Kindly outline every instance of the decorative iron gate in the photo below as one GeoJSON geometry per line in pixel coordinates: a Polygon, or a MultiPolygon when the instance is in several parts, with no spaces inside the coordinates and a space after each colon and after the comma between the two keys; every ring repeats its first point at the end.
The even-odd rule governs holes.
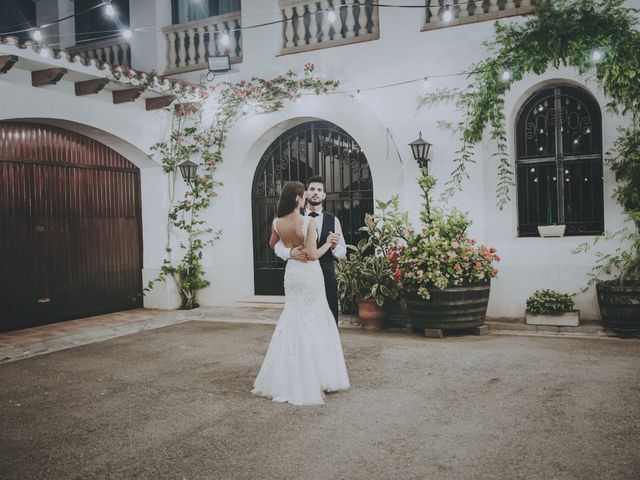
{"type": "Polygon", "coordinates": [[[137,167],[108,147],[81,135],[57,127],[19,122],[0,122],[0,306],[0,331],[138,307],[142,305],[142,249],[140,173],[137,167]]]}
{"type": "Polygon", "coordinates": [[[261,158],[254,177],[252,189],[252,207],[255,295],[283,295],[284,264],[269,247],[268,243],[277,200],[285,183],[296,179],[306,184],[307,179],[314,175],[321,175],[325,178],[327,195],[324,205],[326,210],[336,215],[340,220],[346,244],[356,244],[363,234],[358,229],[364,225],[365,213],[373,213],[373,184],[368,162],[359,145],[343,130],[330,122],[307,122],[287,131],[272,143],[261,158]]]}

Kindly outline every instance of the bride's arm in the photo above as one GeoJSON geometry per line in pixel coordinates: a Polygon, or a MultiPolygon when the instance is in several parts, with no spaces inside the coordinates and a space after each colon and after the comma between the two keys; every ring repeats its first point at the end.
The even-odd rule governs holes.
{"type": "Polygon", "coordinates": [[[269,242],[269,246],[272,250],[276,244],[279,240],[279,236],[278,234],[272,226],[271,236],[269,242]]]}
{"type": "Polygon", "coordinates": [[[306,249],[307,253],[309,259],[314,260],[318,259],[322,256],[328,251],[332,244],[328,241],[319,248],[317,248],[317,244],[316,237],[317,233],[314,219],[310,219],[308,226],[307,235],[306,249]]]}

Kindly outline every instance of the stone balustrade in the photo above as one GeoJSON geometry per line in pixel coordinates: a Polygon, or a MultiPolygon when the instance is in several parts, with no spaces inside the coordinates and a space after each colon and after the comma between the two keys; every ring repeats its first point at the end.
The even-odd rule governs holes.
{"type": "Polygon", "coordinates": [[[378,39],[380,30],[379,19],[379,9],[374,0],[279,0],[284,23],[281,54],[288,54],[378,39]]]}
{"type": "Polygon", "coordinates": [[[84,60],[95,59],[101,62],[105,62],[113,66],[129,67],[131,63],[130,45],[125,39],[119,37],[113,39],[103,40],[67,48],[67,52],[72,56],[79,56],[84,60]]]}
{"type": "Polygon", "coordinates": [[[207,57],[212,56],[229,55],[231,63],[238,63],[242,62],[241,25],[241,13],[240,11],[180,24],[168,26],[162,29],[167,41],[167,49],[168,65],[165,74],[172,74],[205,69],[207,68],[207,57]]]}
{"type": "Polygon", "coordinates": [[[422,31],[427,30],[441,28],[470,23],[484,21],[525,14],[535,9],[536,4],[545,0],[431,0],[427,0],[427,19],[422,31]]]}

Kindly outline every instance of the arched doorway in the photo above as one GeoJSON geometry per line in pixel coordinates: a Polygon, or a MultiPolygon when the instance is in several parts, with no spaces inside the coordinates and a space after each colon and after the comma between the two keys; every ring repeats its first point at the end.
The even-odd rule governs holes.
{"type": "Polygon", "coordinates": [[[138,307],[142,305],[142,245],[140,179],[139,169],[122,156],[99,142],[61,128],[40,124],[17,122],[0,122],[0,217],[2,268],[0,284],[0,303],[3,307],[0,331],[138,307]]]}
{"type": "Polygon", "coordinates": [[[311,175],[321,175],[325,177],[327,196],[324,207],[340,219],[347,244],[356,244],[363,234],[358,229],[364,225],[365,213],[373,213],[373,184],[370,169],[364,153],[355,140],[346,132],[330,122],[316,121],[304,123],[285,132],[268,147],[258,164],[252,186],[252,211],[255,295],[283,295],[284,262],[277,258],[267,244],[275,211],[275,206],[283,185],[288,181],[298,180],[304,183],[311,175]]]}

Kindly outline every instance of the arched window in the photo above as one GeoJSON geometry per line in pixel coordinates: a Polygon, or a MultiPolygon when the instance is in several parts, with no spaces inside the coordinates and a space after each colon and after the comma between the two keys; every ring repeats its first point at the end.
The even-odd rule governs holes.
{"type": "Polygon", "coordinates": [[[602,234],[604,225],[603,204],[602,129],[600,109],[596,102],[585,92],[577,88],[563,85],[546,88],[537,92],[524,104],[517,121],[517,179],[519,236],[538,236],[537,225],[566,224],[565,235],[587,235],[602,234]]]}

